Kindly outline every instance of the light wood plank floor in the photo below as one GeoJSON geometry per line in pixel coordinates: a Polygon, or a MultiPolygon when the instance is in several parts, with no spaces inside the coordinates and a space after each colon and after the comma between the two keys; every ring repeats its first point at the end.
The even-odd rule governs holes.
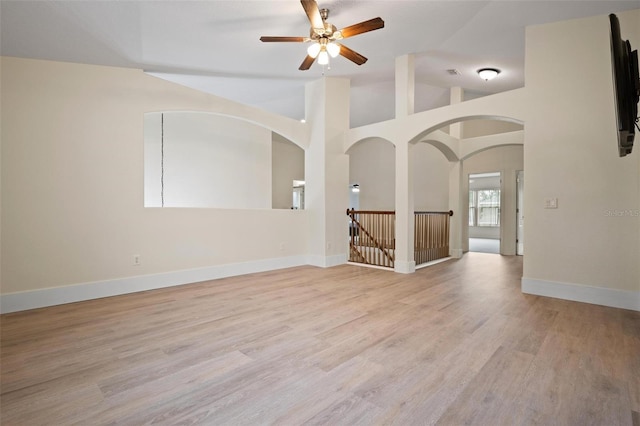
{"type": "Polygon", "coordinates": [[[281,424],[513,425],[544,424],[567,425],[639,425],[640,417],[640,313],[521,294],[522,258],[469,252],[461,261],[452,260],[406,275],[349,265],[326,269],[300,267],[11,314],[1,316],[1,420],[3,425],[198,424],[214,425],[281,424]]]}

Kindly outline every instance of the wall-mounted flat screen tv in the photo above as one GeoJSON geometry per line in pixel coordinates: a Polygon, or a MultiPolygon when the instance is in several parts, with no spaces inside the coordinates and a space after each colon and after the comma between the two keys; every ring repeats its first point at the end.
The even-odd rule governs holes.
{"type": "Polygon", "coordinates": [[[640,97],[640,78],[638,64],[638,51],[632,49],[628,40],[622,40],[619,21],[615,14],[610,14],[611,40],[611,51],[615,104],[617,121],[619,157],[623,157],[631,153],[633,146],[638,117],[638,104],[640,97]]]}

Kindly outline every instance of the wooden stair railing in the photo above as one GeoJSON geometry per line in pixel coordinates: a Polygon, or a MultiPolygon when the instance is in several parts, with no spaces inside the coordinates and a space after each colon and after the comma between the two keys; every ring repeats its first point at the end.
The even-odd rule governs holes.
{"type": "MultiPolygon", "coordinates": [[[[346,211],[351,220],[349,229],[350,245],[349,261],[354,262],[393,268],[395,261],[395,211],[358,211],[351,209],[346,211]]],[[[414,213],[414,257],[416,265],[427,263],[439,259],[449,257],[449,252],[450,217],[454,211],[442,212],[433,212],[419,211],[414,213]]]]}
{"type": "Polygon", "coordinates": [[[449,242],[450,218],[453,214],[453,210],[448,212],[414,212],[415,221],[414,226],[414,258],[416,265],[426,263],[449,256],[449,242]]]}
{"type": "Polygon", "coordinates": [[[393,268],[395,256],[395,212],[391,211],[357,211],[353,209],[346,211],[351,220],[349,233],[350,237],[350,255],[349,260],[353,262],[362,263],[393,268]]]}
{"type": "Polygon", "coordinates": [[[350,244],[350,251],[351,251],[349,260],[353,262],[362,263],[368,263],[366,258],[364,256],[357,248],[357,247],[352,244],[350,244]]]}

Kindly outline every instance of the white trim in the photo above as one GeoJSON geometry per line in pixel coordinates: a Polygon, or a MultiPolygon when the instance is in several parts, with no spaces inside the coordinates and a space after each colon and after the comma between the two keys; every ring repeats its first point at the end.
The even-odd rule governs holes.
{"type": "Polygon", "coordinates": [[[131,293],[199,282],[240,275],[306,265],[307,256],[291,256],[289,257],[277,258],[222,265],[163,273],[84,283],[67,286],[28,291],[7,294],[0,296],[0,313],[6,313],[76,302],[131,293]]]}
{"type": "Polygon", "coordinates": [[[450,248],[449,253],[449,254],[452,258],[456,258],[458,259],[462,258],[463,254],[463,250],[461,249],[456,249],[450,248]]]}
{"type": "Polygon", "coordinates": [[[347,263],[348,259],[347,254],[340,254],[336,255],[328,256],[314,255],[309,255],[307,263],[310,265],[324,268],[331,267],[347,263]]]}
{"type": "Polygon", "coordinates": [[[394,271],[398,273],[402,273],[407,274],[414,273],[416,270],[416,266],[415,261],[400,261],[396,260],[394,264],[394,271]]]}
{"type": "Polygon", "coordinates": [[[442,258],[421,264],[416,266],[416,270],[431,266],[447,261],[454,259],[454,258],[450,256],[448,257],[442,258]]]}
{"type": "Polygon", "coordinates": [[[363,263],[357,262],[348,261],[347,264],[355,266],[360,266],[368,268],[383,270],[390,271],[394,271],[394,269],[390,267],[376,265],[363,263]]]}
{"type": "Polygon", "coordinates": [[[640,291],[630,291],[568,283],[555,282],[528,278],[523,277],[521,281],[521,288],[523,293],[581,302],[631,310],[640,311],[640,291]]]}

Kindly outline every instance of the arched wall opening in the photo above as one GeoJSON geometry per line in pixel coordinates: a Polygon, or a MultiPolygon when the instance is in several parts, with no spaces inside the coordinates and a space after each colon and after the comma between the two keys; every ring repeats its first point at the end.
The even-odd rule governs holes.
{"type": "Polygon", "coordinates": [[[355,208],[361,210],[395,210],[395,146],[391,141],[381,138],[367,138],[351,146],[347,153],[349,157],[349,179],[350,189],[356,184],[359,191],[356,198],[350,191],[350,208],[355,208]]]}
{"type": "Polygon", "coordinates": [[[480,240],[490,240],[499,239],[500,245],[500,255],[516,255],[517,228],[518,224],[517,205],[518,191],[517,180],[518,172],[524,171],[524,145],[504,145],[485,149],[475,153],[462,161],[462,174],[461,185],[462,203],[461,207],[462,231],[462,248],[464,252],[469,251],[469,238],[476,238],[480,240]],[[478,212],[470,209],[470,200],[474,197],[470,197],[470,175],[485,174],[488,173],[500,173],[500,192],[499,223],[497,228],[489,224],[482,225],[474,220],[469,219],[478,212]]]}
{"type": "MultiPolygon", "coordinates": [[[[502,206],[503,218],[502,224],[498,232],[501,243],[500,253],[508,255],[516,254],[516,173],[523,170],[523,156],[524,124],[522,120],[509,117],[477,115],[470,116],[449,120],[430,127],[416,134],[409,142],[417,147],[423,144],[431,145],[446,159],[449,172],[445,184],[448,191],[448,206],[445,210],[453,210],[455,214],[451,221],[450,253],[455,256],[460,256],[469,249],[469,186],[468,175],[476,168],[474,157],[486,160],[490,164],[494,164],[490,168],[501,172],[504,177],[502,206]],[[473,122],[475,120],[481,120],[485,129],[492,126],[485,122],[493,120],[507,125],[497,125],[492,127],[499,129],[499,133],[486,135],[482,134],[472,138],[456,138],[447,133],[452,130],[456,133],[455,125],[473,122]],[[509,159],[505,164],[503,154],[511,149],[518,151],[516,165],[509,159]]],[[[418,184],[414,188],[414,210],[419,212],[420,206],[416,203],[420,189],[418,184]]],[[[461,134],[463,129],[457,128],[457,134],[461,134]]]]}
{"type": "MultiPolygon", "coordinates": [[[[396,237],[404,252],[398,251],[396,269],[401,272],[408,272],[412,271],[410,254],[405,258],[406,252],[412,251],[413,228],[411,224],[412,211],[421,211],[422,207],[418,194],[425,189],[415,178],[416,173],[421,169],[420,160],[440,162],[439,196],[434,196],[433,199],[445,199],[444,193],[448,194],[448,204],[445,208],[433,207],[435,211],[454,210],[454,215],[451,219],[450,244],[450,254],[459,258],[468,248],[468,232],[466,226],[468,203],[468,182],[463,170],[463,158],[470,158],[474,155],[504,145],[520,145],[524,138],[523,121],[517,118],[494,114],[469,114],[431,124],[426,118],[420,127],[421,118],[417,114],[402,121],[379,123],[365,128],[353,129],[348,133],[344,143],[345,151],[350,153],[352,147],[365,141],[376,139],[393,140],[396,146],[397,155],[408,148],[407,165],[402,165],[396,157],[394,162],[396,167],[395,176],[402,181],[412,179],[409,184],[412,188],[408,198],[406,194],[396,193],[394,209],[402,221],[396,228],[396,237]],[[453,136],[462,134],[458,125],[475,120],[495,120],[509,124],[501,127],[504,131],[495,135],[482,135],[467,139],[453,136]],[[398,167],[412,168],[410,176],[403,176],[403,170],[398,167]],[[448,176],[444,177],[442,170],[448,166],[448,176]],[[420,154],[421,147],[426,147],[427,152],[420,154]],[[403,146],[397,144],[408,144],[403,146]]],[[[389,200],[383,208],[392,203],[390,197],[389,200]]],[[[472,109],[481,109],[479,104],[472,109]]],[[[403,189],[396,187],[396,192],[403,189]]],[[[444,111],[433,111],[440,114],[444,111]]],[[[372,209],[379,208],[372,205],[372,209]]]]}
{"type": "MultiPolygon", "coordinates": [[[[446,130],[450,125],[455,124],[479,120],[486,121],[494,121],[511,123],[519,125],[524,125],[524,121],[516,118],[505,116],[483,115],[471,115],[467,116],[453,118],[431,126],[421,131],[409,139],[409,143],[416,143],[425,138],[433,132],[446,130]]],[[[464,138],[455,138],[459,140],[464,138]]]]}
{"type": "Polygon", "coordinates": [[[208,112],[180,111],[146,113],[144,119],[144,207],[222,208],[241,209],[291,209],[293,204],[295,181],[305,182],[304,164],[305,152],[299,145],[266,127],[246,119],[208,112]]]}
{"type": "Polygon", "coordinates": [[[287,117],[276,115],[260,109],[248,107],[245,105],[237,104],[231,101],[221,100],[223,103],[211,109],[179,109],[153,110],[145,112],[145,114],[180,113],[209,114],[213,116],[223,117],[263,128],[278,134],[282,136],[303,149],[307,149],[310,142],[310,127],[308,123],[304,123],[287,117]]]}

